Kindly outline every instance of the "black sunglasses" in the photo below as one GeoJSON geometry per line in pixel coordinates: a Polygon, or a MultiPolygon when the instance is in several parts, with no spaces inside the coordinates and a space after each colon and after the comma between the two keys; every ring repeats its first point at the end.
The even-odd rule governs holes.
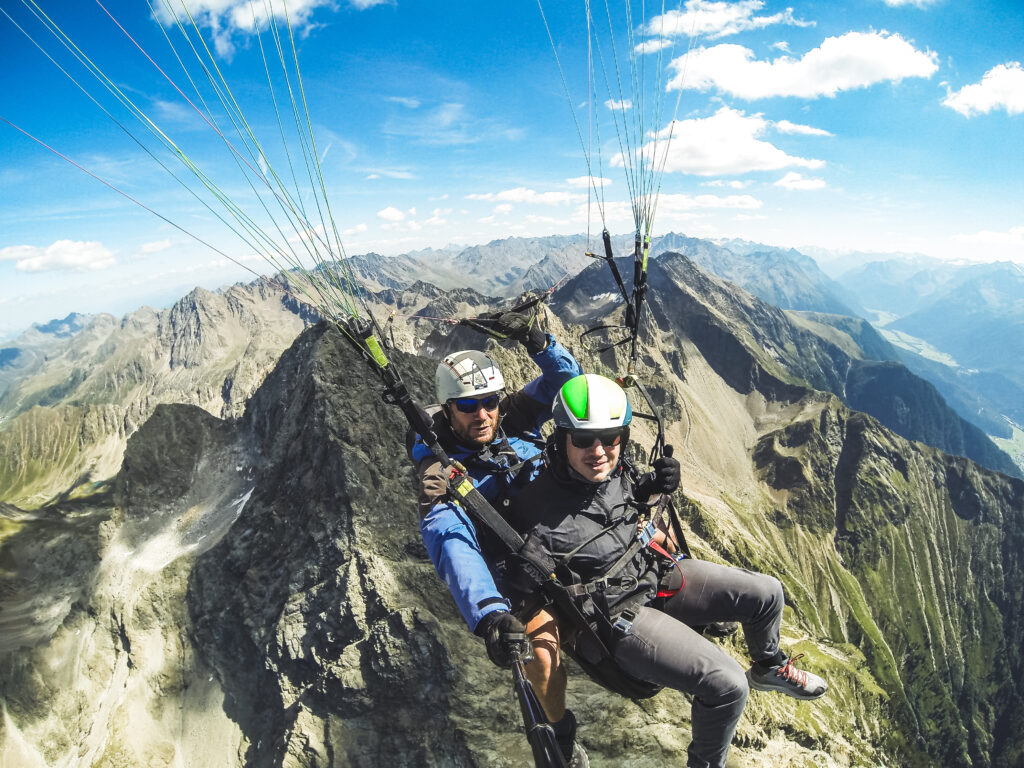
{"type": "Polygon", "coordinates": [[[492,394],[482,398],[458,398],[448,401],[454,404],[456,409],[461,412],[467,414],[471,414],[476,413],[481,407],[490,412],[498,407],[500,398],[498,394],[492,394]]]}
{"type": "Polygon", "coordinates": [[[628,440],[629,431],[626,427],[614,429],[594,431],[590,430],[583,430],[573,431],[569,433],[570,439],[573,446],[579,449],[585,449],[589,448],[594,444],[595,440],[600,442],[602,446],[609,447],[613,447],[619,445],[622,439],[628,440]]]}

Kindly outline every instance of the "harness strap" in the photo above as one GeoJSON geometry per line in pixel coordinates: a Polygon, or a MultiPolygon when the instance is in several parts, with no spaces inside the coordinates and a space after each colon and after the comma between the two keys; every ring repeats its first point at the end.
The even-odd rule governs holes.
{"type": "Polygon", "coordinates": [[[679,566],[679,561],[665,549],[662,545],[652,539],[647,546],[669,561],[672,567],[678,570],[680,575],[681,583],[679,587],[675,589],[659,589],[656,597],[671,597],[680,591],[685,585],[685,579],[679,566]]]}

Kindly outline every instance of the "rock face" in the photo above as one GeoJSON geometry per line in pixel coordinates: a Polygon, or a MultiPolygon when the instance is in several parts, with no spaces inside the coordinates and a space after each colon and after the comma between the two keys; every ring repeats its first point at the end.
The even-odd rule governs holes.
{"type": "MultiPolygon", "coordinates": [[[[522,766],[531,763],[507,673],[489,664],[480,641],[467,631],[421,545],[415,511],[412,470],[402,448],[403,418],[380,400],[380,385],[337,331],[318,325],[301,333],[248,400],[243,414],[224,418],[194,404],[160,404],[128,440],[117,479],[80,499],[67,498],[32,512],[0,504],[0,765],[111,768],[133,766],[522,766]]],[[[682,466],[684,491],[678,494],[695,556],[777,574],[788,592],[782,644],[830,681],[830,694],[813,704],[755,692],[742,719],[730,766],[1018,766],[1024,757],[1021,734],[1024,630],[1024,483],[900,437],[812,382],[845,381],[849,357],[792,325],[785,314],[727,288],[680,257],[659,261],[640,365],[682,466]]],[[[572,667],[569,698],[594,766],[685,764],[689,733],[688,701],[670,690],[638,705],[605,692],[572,667]]],[[[544,322],[578,354],[586,370],[614,374],[624,368],[624,349],[600,351],[578,341],[579,330],[549,315],[544,322]]],[[[588,296],[602,296],[605,276],[587,273],[555,297],[559,317],[585,319],[588,296]]],[[[436,359],[391,353],[415,395],[427,403],[436,359]]],[[[520,350],[489,346],[510,382],[521,385],[534,371],[520,350]]],[[[182,344],[177,371],[197,371],[210,364],[201,345],[182,344]]],[[[468,342],[467,329],[426,339],[436,351],[468,342]]],[[[731,638],[723,647],[744,661],[743,639],[731,638]]],[[[635,440],[650,445],[650,427],[637,419],[635,440]]]]}
{"type": "Polygon", "coordinates": [[[279,287],[257,282],[215,294],[198,288],[164,312],[143,308],[120,320],[101,314],[58,344],[50,343],[45,361],[13,383],[0,399],[0,499],[23,506],[36,506],[59,497],[88,490],[92,483],[105,481],[117,472],[126,441],[160,403],[180,402],[194,404],[220,417],[240,416],[246,400],[296,335],[312,320],[306,308],[293,304],[279,287]]]}

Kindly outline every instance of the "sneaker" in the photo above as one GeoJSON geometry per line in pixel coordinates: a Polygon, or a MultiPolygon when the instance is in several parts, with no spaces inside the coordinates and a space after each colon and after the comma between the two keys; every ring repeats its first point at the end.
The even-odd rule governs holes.
{"type": "Polygon", "coordinates": [[[761,672],[754,666],[747,670],[746,675],[751,688],[762,691],[778,691],[794,698],[806,700],[815,699],[823,695],[828,689],[827,683],[817,675],[794,667],[793,663],[803,657],[804,654],[799,654],[787,660],[785,664],[771,667],[766,672],[761,672]]]}
{"type": "Polygon", "coordinates": [[[578,741],[574,741],[571,756],[566,762],[568,768],[590,768],[590,764],[588,755],[585,749],[578,741]]]}

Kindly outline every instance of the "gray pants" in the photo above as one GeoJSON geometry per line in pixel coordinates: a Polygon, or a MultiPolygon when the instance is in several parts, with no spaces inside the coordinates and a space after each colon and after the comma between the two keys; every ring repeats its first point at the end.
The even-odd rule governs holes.
{"type": "Polygon", "coordinates": [[[779,648],[779,633],[784,605],[783,587],[775,577],[687,558],[680,565],[686,581],[684,588],[668,600],[660,611],[646,606],[638,610],[630,631],[615,646],[614,655],[621,668],[634,677],[692,694],[692,740],[688,752],[689,768],[724,768],[729,747],[748,695],[748,685],[743,668],[720,648],[690,628],[720,621],[738,621],[742,625],[750,654],[754,660],[763,660],[775,655],[779,648]]]}

